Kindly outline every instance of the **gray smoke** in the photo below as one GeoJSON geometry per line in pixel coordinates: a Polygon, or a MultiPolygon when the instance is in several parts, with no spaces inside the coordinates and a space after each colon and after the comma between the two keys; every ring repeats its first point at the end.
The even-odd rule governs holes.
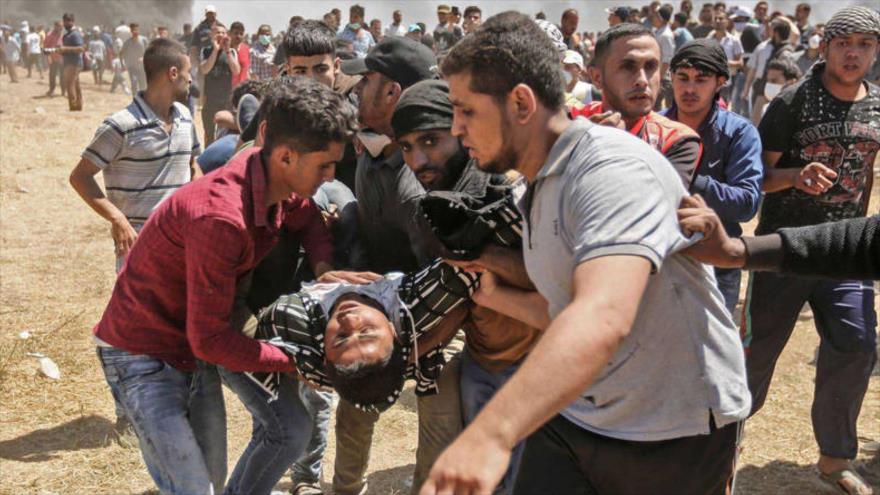
{"type": "Polygon", "coordinates": [[[1,0],[0,5],[0,18],[3,22],[18,27],[20,21],[26,20],[32,25],[50,26],[56,20],[60,20],[63,13],[69,12],[75,15],[76,24],[83,27],[100,26],[115,27],[120,21],[140,23],[142,32],[152,27],[159,26],[167,26],[172,33],[181,31],[183,22],[191,22],[193,0],[155,0],[149,1],[127,0],[1,0]]]}

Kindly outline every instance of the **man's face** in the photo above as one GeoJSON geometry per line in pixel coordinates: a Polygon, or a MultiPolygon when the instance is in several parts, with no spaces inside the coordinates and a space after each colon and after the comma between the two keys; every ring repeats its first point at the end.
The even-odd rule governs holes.
{"type": "Polygon", "coordinates": [[[714,20],[714,29],[718,32],[726,32],[728,23],[726,14],[722,13],[720,14],[716,14],[714,20]]]}
{"type": "Polygon", "coordinates": [[[355,91],[359,99],[359,118],[362,125],[381,133],[387,132],[390,125],[390,120],[393,110],[398,98],[393,97],[390,86],[395,83],[378,72],[370,72],[365,74],[355,87],[355,91]]]}
{"type": "Polygon", "coordinates": [[[444,24],[447,22],[448,14],[449,13],[443,12],[439,12],[438,10],[437,15],[438,21],[440,24],[444,24]]]}
{"type": "Polygon", "coordinates": [[[828,41],[822,41],[820,45],[820,52],[826,60],[826,73],[840,83],[847,85],[858,84],[864,79],[878,55],[878,36],[869,34],[855,33],[847,36],[838,36],[828,41]]]}
{"type": "Polygon", "coordinates": [[[258,31],[258,35],[260,36],[265,35],[270,37],[272,36],[272,32],[271,27],[267,26],[262,26],[258,31]]]}
{"type": "Polygon", "coordinates": [[[366,297],[355,294],[345,294],[338,299],[331,313],[324,335],[325,352],[327,361],[336,365],[349,365],[356,362],[375,363],[391,353],[394,345],[395,334],[393,326],[384,313],[377,308],[375,303],[366,297]]]}
{"type": "Polygon", "coordinates": [[[810,15],[810,10],[806,8],[802,7],[796,9],[795,16],[797,22],[802,25],[807,22],[810,15]]]}
{"type": "Polygon", "coordinates": [[[53,31],[57,32],[56,33],[61,31],[63,27],[63,25],[61,22],[57,22],[57,20],[53,25],[53,31]]]}
{"type": "Polygon", "coordinates": [[[783,72],[777,69],[771,69],[773,68],[767,70],[766,82],[770,84],[778,84],[784,86],[788,83],[785,77],[783,72]]]}
{"type": "Polygon", "coordinates": [[[400,24],[402,21],[402,16],[401,12],[397,11],[395,11],[392,15],[394,25],[395,24],[400,24]]]}
{"type": "Polygon", "coordinates": [[[714,14],[714,9],[710,7],[705,7],[701,9],[699,16],[699,21],[704,24],[708,24],[713,22],[714,14]]]}
{"type": "Polygon", "coordinates": [[[381,21],[375,19],[370,25],[370,31],[375,40],[378,41],[381,36],[382,28],[381,21]]]}
{"type": "Polygon", "coordinates": [[[494,173],[503,173],[516,167],[518,158],[511,135],[513,122],[506,109],[490,95],[473,92],[470,88],[471,75],[467,73],[460,73],[447,78],[450,90],[450,99],[454,108],[453,126],[451,130],[452,135],[460,139],[461,143],[468,151],[470,157],[475,159],[479,168],[484,171],[494,173]]]}
{"type": "Polygon", "coordinates": [[[292,75],[307,77],[332,88],[335,82],[335,78],[338,67],[338,61],[334,59],[330,53],[310,56],[287,56],[288,73],[292,75]]]}
{"type": "Polygon", "coordinates": [[[191,67],[191,63],[188,56],[182,56],[181,69],[171,68],[169,71],[174,90],[174,100],[185,105],[187,104],[190,92],[190,88],[192,83],[191,67]]]}
{"type": "Polygon", "coordinates": [[[472,32],[480,26],[481,22],[481,13],[476,11],[471,11],[465,18],[464,27],[468,32],[472,32]]]}
{"type": "Polygon", "coordinates": [[[229,31],[231,44],[234,46],[236,46],[241,43],[244,37],[244,33],[243,29],[235,29],[229,31]]]}
{"type": "Polygon", "coordinates": [[[450,129],[430,129],[432,130],[415,131],[397,138],[402,150],[404,161],[414,173],[421,184],[428,191],[451,189],[460,174],[461,170],[467,159],[465,152],[456,137],[452,135],[450,129]]]}
{"type": "Polygon", "coordinates": [[[672,82],[675,101],[677,106],[682,113],[691,114],[698,114],[710,108],[718,91],[725,82],[725,78],[703,72],[693,68],[679,68],[674,72],[672,82]]]}
{"type": "Polygon", "coordinates": [[[335,165],[342,157],[345,143],[339,142],[329,142],[326,150],[300,153],[285,144],[278,144],[270,155],[270,160],[275,160],[280,167],[275,168],[281,170],[280,178],[287,189],[301,197],[305,198],[312,197],[323,183],[333,181],[335,174],[335,165]]]}
{"type": "Polygon", "coordinates": [[[163,29],[158,29],[158,31],[157,33],[159,38],[167,38],[169,37],[169,33],[167,29],[165,28],[161,28],[163,29]]]}
{"type": "Polygon", "coordinates": [[[564,36],[569,36],[575,32],[576,32],[578,26],[579,20],[579,16],[576,14],[571,14],[563,16],[561,23],[561,30],[564,36]]]}
{"type": "Polygon", "coordinates": [[[216,20],[216,13],[214,12],[206,12],[205,14],[205,18],[208,22],[209,24],[213,24],[216,20]]]}
{"type": "Polygon", "coordinates": [[[612,13],[610,13],[607,19],[609,27],[616,26],[614,25],[621,24],[623,21],[616,14],[612,13]]]}
{"type": "Polygon", "coordinates": [[[660,85],[660,49],[653,36],[642,35],[619,38],[613,41],[608,52],[599,67],[590,66],[589,70],[592,80],[601,88],[606,109],[620,112],[624,120],[633,120],[646,115],[652,110],[660,85]]]}
{"type": "Polygon", "coordinates": [[[764,2],[759,2],[756,6],[754,10],[754,16],[758,21],[763,22],[766,20],[768,11],[768,4],[764,2]]]}
{"type": "Polygon", "coordinates": [[[356,23],[359,24],[363,25],[363,16],[357,13],[351,12],[349,18],[349,23],[352,24],[356,23]]]}
{"type": "Polygon", "coordinates": [[[227,29],[224,27],[215,24],[212,28],[212,36],[217,43],[222,45],[225,40],[226,40],[227,36],[227,29]]]}
{"type": "Polygon", "coordinates": [[[680,3],[680,11],[686,13],[689,17],[692,10],[693,6],[691,1],[685,0],[680,3]]]}
{"type": "Polygon", "coordinates": [[[139,35],[139,27],[134,27],[132,28],[131,29],[131,33],[133,38],[137,38],[139,35]]]}

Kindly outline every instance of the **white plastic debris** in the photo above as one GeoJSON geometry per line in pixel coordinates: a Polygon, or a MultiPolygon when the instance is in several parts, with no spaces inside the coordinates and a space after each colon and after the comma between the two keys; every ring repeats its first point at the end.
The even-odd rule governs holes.
{"type": "Polygon", "coordinates": [[[18,335],[20,339],[25,340],[31,337],[31,335],[29,331],[23,331],[18,334],[18,335]]]}
{"type": "Polygon", "coordinates": [[[60,379],[60,370],[56,363],[50,358],[40,353],[27,353],[28,356],[38,358],[39,362],[39,372],[48,378],[56,380],[60,379]]]}
{"type": "Polygon", "coordinates": [[[23,186],[19,185],[17,187],[17,192],[22,193],[28,193],[29,191],[28,189],[23,186]]]}
{"type": "Polygon", "coordinates": [[[45,114],[46,112],[46,110],[42,107],[38,107],[40,106],[36,107],[34,111],[38,114],[45,114]]]}

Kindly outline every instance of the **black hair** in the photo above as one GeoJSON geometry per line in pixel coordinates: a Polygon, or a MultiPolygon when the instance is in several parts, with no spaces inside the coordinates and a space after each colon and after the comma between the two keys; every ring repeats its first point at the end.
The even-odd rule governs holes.
{"type": "Polygon", "coordinates": [[[186,49],[183,45],[174,40],[166,38],[156,38],[149,43],[144,53],[143,60],[143,64],[146,77],[148,81],[172,67],[182,70],[184,66],[184,62],[188,57],[186,49]]]}
{"type": "Polygon", "coordinates": [[[686,27],[686,25],[688,21],[688,16],[687,14],[683,12],[678,12],[680,13],[676,13],[674,17],[675,21],[683,27],[686,27]]]}
{"type": "Polygon", "coordinates": [[[546,20],[546,14],[542,11],[535,14],[535,19],[538,20],[546,20]]]}
{"type": "Polygon", "coordinates": [[[73,13],[64,13],[62,17],[63,20],[75,21],[75,17],[73,13]]]}
{"type": "Polygon", "coordinates": [[[395,340],[391,352],[379,360],[371,363],[357,363],[347,366],[341,366],[328,363],[325,369],[328,378],[339,395],[350,402],[363,406],[372,406],[380,410],[384,410],[394,402],[406,378],[407,363],[402,350],[402,345],[395,340]]]}
{"type": "Polygon", "coordinates": [[[247,94],[251,94],[261,101],[269,86],[268,80],[248,79],[236,85],[231,94],[231,99],[233,108],[237,108],[242,97],[247,94]]]}
{"type": "Polygon", "coordinates": [[[244,24],[239,21],[234,21],[230,26],[230,31],[233,30],[239,29],[243,32],[245,31],[244,24]]]}
{"type": "Polygon", "coordinates": [[[291,25],[284,39],[284,48],[286,56],[311,56],[328,54],[335,57],[336,49],[336,35],[332,29],[324,22],[310,19],[291,25]]]}
{"type": "Polygon", "coordinates": [[[791,34],[791,27],[790,23],[784,20],[780,19],[776,19],[771,22],[771,29],[774,34],[778,34],[783,40],[788,40],[791,34]]]}
{"type": "Polygon", "coordinates": [[[259,112],[261,119],[266,121],[264,150],[268,152],[281,143],[286,143],[299,152],[304,153],[326,150],[331,142],[343,142],[352,138],[357,129],[356,110],[346,98],[328,87],[309,78],[293,77],[285,80],[283,84],[275,84],[263,100],[259,112]]]}
{"type": "Polygon", "coordinates": [[[796,7],[795,11],[802,10],[806,10],[807,12],[811,12],[811,7],[809,3],[801,3],[796,6],[796,7]]]}
{"type": "Polygon", "coordinates": [[[668,22],[672,17],[673,12],[674,8],[671,4],[663,4],[657,11],[657,13],[663,21],[668,22]]]}
{"type": "Polygon", "coordinates": [[[356,4],[349,8],[349,15],[353,14],[357,15],[362,18],[364,18],[365,14],[365,10],[363,6],[356,4]]]}
{"type": "Polygon", "coordinates": [[[472,5],[465,8],[463,16],[467,17],[472,13],[478,13],[482,16],[482,13],[481,9],[477,6],[472,5]]]}
{"type": "Polygon", "coordinates": [[[635,36],[653,36],[651,30],[643,24],[625,22],[611,27],[602,33],[597,39],[594,50],[594,56],[592,64],[596,66],[601,66],[611,47],[614,41],[620,38],[635,36]]]}
{"type": "Polygon", "coordinates": [[[578,16],[579,15],[577,10],[573,8],[570,8],[565,10],[562,14],[561,18],[563,19],[572,15],[578,16]]]}
{"type": "Polygon", "coordinates": [[[782,73],[786,80],[797,80],[801,78],[803,74],[798,66],[790,59],[786,57],[781,57],[776,59],[775,59],[768,63],[767,70],[777,70],[782,73]]]}
{"type": "Polygon", "coordinates": [[[525,84],[531,88],[540,102],[549,110],[556,110],[563,106],[564,96],[561,71],[559,67],[559,53],[545,32],[526,15],[513,11],[507,11],[491,17],[471,35],[464,38],[453,47],[442,63],[442,73],[446,76],[467,72],[471,75],[470,90],[490,95],[500,101],[518,84],[525,84]]]}

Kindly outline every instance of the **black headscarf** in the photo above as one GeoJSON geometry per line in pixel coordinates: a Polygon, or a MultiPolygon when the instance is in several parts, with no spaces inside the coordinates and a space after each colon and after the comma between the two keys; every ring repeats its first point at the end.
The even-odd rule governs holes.
{"type": "Polygon", "coordinates": [[[434,129],[448,129],[452,127],[453,113],[453,108],[449,98],[449,91],[448,84],[441,80],[423,80],[406,89],[402,94],[395,108],[391,123],[395,136],[400,137],[415,131],[434,129]]]}
{"type": "Polygon", "coordinates": [[[691,68],[729,78],[728,59],[724,50],[721,46],[715,39],[705,38],[700,38],[689,42],[682,46],[680,50],[674,55],[670,63],[670,69],[674,71],[681,67],[691,68]]]}

